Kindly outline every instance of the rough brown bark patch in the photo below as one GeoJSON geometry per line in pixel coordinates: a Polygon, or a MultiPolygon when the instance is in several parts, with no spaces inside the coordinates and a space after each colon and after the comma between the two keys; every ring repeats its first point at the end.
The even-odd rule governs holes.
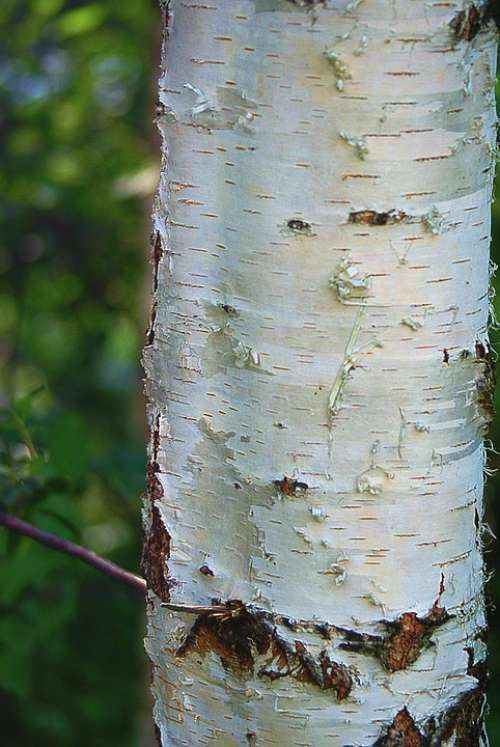
{"type": "Polygon", "coordinates": [[[394,672],[404,670],[417,660],[422,650],[429,641],[434,630],[449,619],[448,612],[435,604],[429,614],[422,618],[412,612],[403,614],[393,623],[388,624],[393,630],[384,641],[381,653],[381,660],[384,667],[389,671],[394,672]]]}
{"type": "Polygon", "coordinates": [[[322,651],[319,658],[323,677],[324,689],[333,689],[337,694],[339,700],[345,699],[350,693],[352,686],[352,679],[345,666],[339,664],[329,658],[326,652],[322,651]]]}
{"type": "Polygon", "coordinates": [[[429,743],[428,739],[420,732],[406,707],[403,707],[396,715],[385,733],[374,743],[373,747],[427,747],[429,743]]]}
{"type": "Polygon", "coordinates": [[[421,618],[414,612],[403,613],[397,620],[383,622],[389,633],[385,636],[362,634],[352,631],[342,630],[348,640],[340,644],[341,648],[368,654],[376,656],[387,671],[392,672],[404,670],[417,660],[421,652],[430,642],[431,636],[435,629],[446,622],[450,617],[444,608],[439,607],[437,601],[427,616],[421,618]]]}
{"type": "Polygon", "coordinates": [[[272,681],[287,677],[291,677],[300,682],[315,686],[322,690],[333,691],[338,700],[344,700],[350,693],[353,683],[351,675],[347,667],[331,660],[324,650],[316,661],[303,643],[297,640],[292,645],[278,635],[274,625],[257,613],[248,609],[240,601],[234,600],[226,604],[227,611],[205,611],[198,616],[186,638],[176,652],[178,658],[197,653],[203,657],[212,652],[218,655],[224,667],[237,676],[246,677],[256,673],[258,677],[267,678],[272,681]]]}

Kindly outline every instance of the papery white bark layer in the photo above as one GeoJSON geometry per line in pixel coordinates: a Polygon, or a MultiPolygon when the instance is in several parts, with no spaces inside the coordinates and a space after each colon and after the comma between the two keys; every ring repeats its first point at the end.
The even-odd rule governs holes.
{"type": "Polygon", "coordinates": [[[482,22],[480,5],[377,0],[303,2],[288,0],[176,0],[169,4],[161,77],[159,125],[164,137],[164,164],[155,216],[154,314],[144,355],[152,436],[146,516],[145,570],[150,580],[148,650],[152,661],[155,716],[163,745],[393,746],[481,744],[483,632],[485,624],[481,545],[484,453],[482,441],[491,410],[492,364],[488,347],[490,208],[496,121],[493,94],[496,49],[493,28],[482,22]]]}

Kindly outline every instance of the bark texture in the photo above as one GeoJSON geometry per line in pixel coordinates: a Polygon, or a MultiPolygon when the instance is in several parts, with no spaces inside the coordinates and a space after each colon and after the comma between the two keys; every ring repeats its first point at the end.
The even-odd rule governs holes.
{"type": "Polygon", "coordinates": [[[482,561],[484,438],[492,412],[494,367],[488,343],[490,210],[496,121],[494,108],[495,32],[482,3],[400,0],[172,0],[165,9],[166,30],[159,90],[158,123],[164,138],[164,159],[153,232],[154,292],[151,325],[144,354],[151,437],[146,500],[144,570],[149,582],[147,649],[152,660],[156,723],[163,747],[204,745],[278,747],[477,747],[484,745],[485,621],[482,561]]]}

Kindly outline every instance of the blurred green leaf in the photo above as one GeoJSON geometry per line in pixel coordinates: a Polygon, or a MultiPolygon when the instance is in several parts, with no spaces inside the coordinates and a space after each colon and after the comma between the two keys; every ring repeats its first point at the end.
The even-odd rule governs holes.
{"type": "Polygon", "coordinates": [[[65,4],[66,0],[30,0],[30,6],[31,12],[41,16],[49,16],[54,14],[58,12],[65,4]]]}
{"type": "Polygon", "coordinates": [[[101,4],[91,3],[76,9],[68,11],[61,16],[59,20],[58,26],[62,34],[66,36],[71,36],[88,33],[98,28],[102,23],[106,15],[106,10],[105,3],[101,4]]]}

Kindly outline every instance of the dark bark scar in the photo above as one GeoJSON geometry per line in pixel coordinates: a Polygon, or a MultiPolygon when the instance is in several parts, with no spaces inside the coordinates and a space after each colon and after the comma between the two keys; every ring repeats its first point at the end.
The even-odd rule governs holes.
{"type": "Polygon", "coordinates": [[[299,682],[327,691],[332,691],[340,702],[348,697],[353,685],[352,675],[346,666],[331,660],[324,649],[320,653],[318,659],[314,658],[303,643],[297,640],[292,644],[279,636],[273,623],[268,620],[265,615],[249,609],[239,600],[232,600],[226,603],[227,610],[205,611],[199,615],[176,653],[178,657],[197,654],[203,658],[211,652],[219,656],[223,666],[237,676],[244,678],[254,675],[274,681],[288,676],[299,682]]]}
{"type": "Polygon", "coordinates": [[[146,331],[146,345],[149,346],[153,344],[155,335],[155,325],[157,310],[157,304],[155,300],[151,307],[150,315],[148,327],[146,331]]]}
{"type": "Polygon", "coordinates": [[[229,304],[225,303],[220,303],[219,306],[220,309],[229,316],[235,317],[240,315],[239,314],[239,313],[235,307],[229,304]]]}
{"type": "Polygon", "coordinates": [[[210,576],[212,577],[214,576],[214,572],[210,569],[208,565],[202,565],[199,569],[200,573],[206,576],[210,576]]]}
{"type": "Polygon", "coordinates": [[[287,227],[293,231],[298,233],[305,232],[309,232],[311,229],[311,224],[301,219],[296,218],[292,218],[287,221],[287,227]]]}

